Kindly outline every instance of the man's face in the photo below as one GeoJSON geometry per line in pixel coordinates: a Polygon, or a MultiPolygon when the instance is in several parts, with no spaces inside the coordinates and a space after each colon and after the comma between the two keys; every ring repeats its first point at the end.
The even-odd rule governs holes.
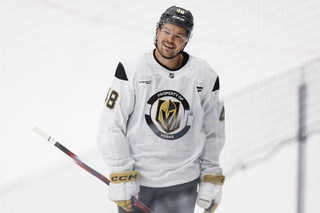
{"type": "Polygon", "coordinates": [[[157,29],[156,35],[157,37],[157,48],[161,55],[165,58],[171,58],[177,56],[177,55],[186,45],[188,40],[187,35],[187,31],[183,28],[173,24],[165,23],[162,27],[161,29],[157,29]]]}

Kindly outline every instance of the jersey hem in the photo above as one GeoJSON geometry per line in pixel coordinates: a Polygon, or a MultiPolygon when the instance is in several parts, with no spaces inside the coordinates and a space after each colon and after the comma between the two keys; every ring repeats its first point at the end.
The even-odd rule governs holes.
{"type": "Polygon", "coordinates": [[[164,184],[163,185],[163,181],[162,184],[148,183],[143,182],[142,184],[140,181],[140,185],[146,187],[159,188],[168,187],[184,184],[195,180],[199,178],[200,176],[200,174],[196,174],[198,175],[195,175],[187,179],[181,180],[177,180],[177,181],[164,184]]]}

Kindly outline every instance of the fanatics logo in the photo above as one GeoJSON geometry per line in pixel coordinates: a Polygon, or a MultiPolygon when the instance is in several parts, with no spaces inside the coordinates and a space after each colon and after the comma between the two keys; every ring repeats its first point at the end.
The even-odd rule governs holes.
{"type": "Polygon", "coordinates": [[[203,91],[203,87],[197,86],[196,85],[197,91],[199,94],[203,91]]]}

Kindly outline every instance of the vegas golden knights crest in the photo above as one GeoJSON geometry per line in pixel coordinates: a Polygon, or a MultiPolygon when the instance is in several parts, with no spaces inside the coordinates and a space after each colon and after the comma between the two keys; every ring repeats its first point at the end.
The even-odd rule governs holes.
{"type": "Polygon", "coordinates": [[[158,100],[158,104],[156,117],[155,119],[162,128],[166,133],[170,133],[174,131],[180,127],[179,109],[180,103],[181,102],[169,100],[158,100]]]}
{"type": "Polygon", "coordinates": [[[150,97],[147,103],[146,107],[145,116],[145,120],[147,124],[153,132],[157,136],[167,140],[174,140],[180,138],[186,134],[190,129],[193,118],[188,101],[179,93],[175,91],[171,90],[165,90],[157,93],[150,97]]]}

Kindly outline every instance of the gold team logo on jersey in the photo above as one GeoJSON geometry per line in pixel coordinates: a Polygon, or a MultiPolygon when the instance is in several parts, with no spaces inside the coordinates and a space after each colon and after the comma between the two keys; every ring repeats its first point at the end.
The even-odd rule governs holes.
{"type": "Polygon", "coordinates": [[[167,100],[163,100],[159,99],[158,102],[158,107],[157,111],[156,120],[158,123],[166,133],[170,133],[174,131],[180,127],[180,123],[179,110],[180,102],[176,101],[172,101],[171,99],[167,100]]]}
{"type": "Polygon", "coordinates": [[[192,116],[190,111],[190,107],[186,99],[182,95],[175,91],[170,90],[166,90],[157,93],[150,98],[147,103],[147,110],[145,115],[145,119],[147,124],[156,135],[164,139],[171,140],[177,139],[185,135],[189,131],[192,120],[192,116]]]}

